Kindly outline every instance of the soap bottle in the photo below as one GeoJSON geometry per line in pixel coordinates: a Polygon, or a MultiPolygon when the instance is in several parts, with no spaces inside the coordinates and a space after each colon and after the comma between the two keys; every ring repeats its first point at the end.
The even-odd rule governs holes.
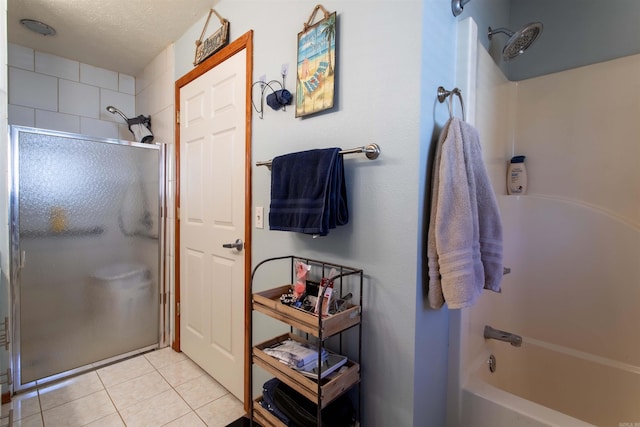
{"type": "Polygon", "coordinates": [[[524,161],[526,156],[512,156],[508,169],[507,178],[507,190],[509,195],[522,195],[526,194],[527,188],[527,174],[524,161]]]}

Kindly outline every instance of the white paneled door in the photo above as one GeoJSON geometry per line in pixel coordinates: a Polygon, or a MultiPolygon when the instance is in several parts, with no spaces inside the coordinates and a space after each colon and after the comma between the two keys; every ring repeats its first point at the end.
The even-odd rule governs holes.
{"type": "Polygon", "coordinates": [[[245,254],[243,243],[245,239],[245,189],[246,147],[245,143],[246,49],[237,53],[180,89],[180,328],[182,351],[237,397],[244,401],[244,276],[245,254]]]}

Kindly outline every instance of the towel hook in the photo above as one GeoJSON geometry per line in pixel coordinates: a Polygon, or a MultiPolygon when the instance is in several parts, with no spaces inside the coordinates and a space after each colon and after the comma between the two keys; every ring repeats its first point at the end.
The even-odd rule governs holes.
{"type": "MultiPolygon", "coordinates": [[[[438,102],[443,103],[450,95],[457,95],[459,99],[462,111],[462,117],[466,122],[466,118],[464,104],[460,89],[456,88],[450,91],[446,90],[444,87],[440,86],[437,92],[438,102]]],[[[453,113],[452,102],[453,101],[449,100],[449,107],[450,117],[453,117],[453,113]]]]}

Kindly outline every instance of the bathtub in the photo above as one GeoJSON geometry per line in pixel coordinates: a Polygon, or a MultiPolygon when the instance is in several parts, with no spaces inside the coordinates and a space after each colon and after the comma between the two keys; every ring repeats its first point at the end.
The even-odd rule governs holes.
{"type": "Polygon", "coordinates": [[[490,348],[483,359],[475,362],[475,370],[467,379],[461,390],[461,426],[470,427],[526,426],[581,427],[593,426],[612,427],[640,427],[640,373],[636,367],[524,337],[523,346],[517,348],[501,342],[492,342],[486,346],[490,348]],[[496,358],[496,370],[491,374],[487,362],[491,353],[496,358]]]}
{"type": "Polygon", "coordinates": [[[458,427],[558,426],[640,427],[640,336],[637,329],[640,306],[639,272],[637,256],[640,251],[640,230],[631,223],[619,220],[604,212],[574,203],[534,196],[519,199],[505,198],[500,199],[505,229],[505,265],[513,269],[503,280],[502,293],[485,292],[474,307],[460,314],[461,356],[458,398],[458,427]],[[505,342],[483,339],[483,329],[487,325],[523,336],[522,347],[514,347],[505,342]],[[491,354],[495,355],[497,368],[493,374],[489,371],[487,361],[491,354]],[[552,217],[555,227],[547,227],[542,223],[552,217]],[[573,242],[568,250],[560,242],[573,242]]]}

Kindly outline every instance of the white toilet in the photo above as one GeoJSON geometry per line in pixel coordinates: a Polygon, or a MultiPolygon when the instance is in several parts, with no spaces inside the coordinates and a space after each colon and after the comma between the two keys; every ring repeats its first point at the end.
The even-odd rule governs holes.
{"type": "Polygon", "coordinates": [[[142,331],[147,329],[146,325],[157,310],[157,304],[154,303],[151,273],[147,267],[141,264],[131,263],[118,263],[101,267],[92,274],[89,280],[88,288],[89,306],[91,311],[90,315],[106,341],[117,340],[117,346],[128,347],[128,342],[137,340],[142,331]]]}

